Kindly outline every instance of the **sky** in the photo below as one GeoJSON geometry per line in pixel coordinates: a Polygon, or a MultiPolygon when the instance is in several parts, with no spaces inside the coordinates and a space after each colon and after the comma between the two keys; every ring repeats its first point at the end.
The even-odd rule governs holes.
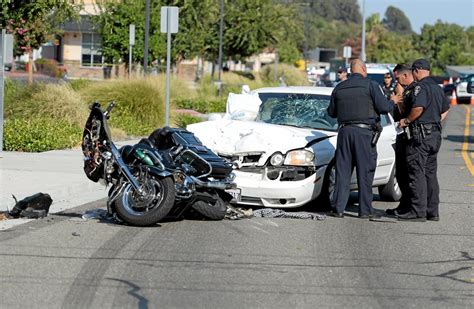
{"type": "Polygon", "coordinates": [[[455,23],[464,27],[474,26],[474,0],[358,0],[359,5],[362,9],[362,3],[365,2],[365,14],[366,18],[375,13],[379,13],[382,20],[387,7],[391,5],[398,8],[403,11],[410,21],[413,31],[420,33],[423,25],[426,24],[434,25],[439,18],[442,22],[455,23]]]}

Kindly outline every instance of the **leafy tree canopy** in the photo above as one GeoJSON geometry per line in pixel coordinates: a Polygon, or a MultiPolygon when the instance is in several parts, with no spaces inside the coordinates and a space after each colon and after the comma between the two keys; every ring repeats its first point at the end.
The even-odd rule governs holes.
{"type": "Polygon", "coordinates": [[[331,21],[334,20],[338,20],[347,23],[351,22],[356,23],[360,23],[362,18],[361,17],[360,9],[357,0],[322,0],[304,1],[304,0],[300,3],[310,3],[311,11],[317,16],[319,16],[331,21]]]}
{"type": "Polygon", "coordinates": [[[415,38],[415,48],[425,57],[430,60],[432,65],[437,72],[441,72],[450,64],[464,65],[474,63],[473,32],[472,27],[468,28],[465,32],[464,28],[456,24],[445,23],[439,20],[433,25],[426,24],[422,27],[421,34],[415,38]]]}
{"type": "MultiPolygon", "coordinates": [[[[266,48],[275,48],[281,43],[286,55],[293,55],[296,48],[296,39],[302,38],[302,32],[295,17],[294,8],[276,4],[271,0],[226,0],[224,14],[224,40],[223,49],[225,58],[237,60],[250,56],[266,48]]],[[[199,55],[209,60],[215,60],[218,54],[219,40],[220,0],[181,0],[169,1],[151,0],[151,6],[149,54],[154,59],[164,59],[166,55],[166,34],[160,33],[160,10],[163,5],[179,6],[179,30],[177,34],[173,35],[172,56],[177,61],[199,55]]],[[[143,61],[145,1],[124,0],[108,2],[102,6],[103,13],[95,19],[100,26],[103,42],[103,51],[105,56],[115,61],[128,59],[128,24],[135,24],[136,38],[133,57],[135,61],[143,61]]]]}
{"type": "Polygon", "coordinates": [[[407,34],[412,32],[411,24],[409,20],[406,16],[403,11],[393,6],[389,6],[385,12],[385,16],[382,22],[385,27],[390,31],[392,31],[403,34],[407,34]]]}
{"type": "Polygon", "coordinates": [[[58,0],[3,0],[0,12],[0,27],[6,28],[8,32],[14,34],[16,47],[16,54],[31,53],[33,49],[37,49],[57,34],[61,32],[59,27],[63,22],[77,17],[80,7],[72,4],[68,1],[58,0]]]}

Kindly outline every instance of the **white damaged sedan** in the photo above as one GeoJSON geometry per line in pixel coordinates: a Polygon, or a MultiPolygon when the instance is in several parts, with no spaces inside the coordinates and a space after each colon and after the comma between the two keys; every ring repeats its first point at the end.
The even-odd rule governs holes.
{"type": "MultiPolygon", "coordinates": [[[[227,104],[227,113],[219,119],[189,125],[187,129],[195,134],[207,147],[234,164],[235,181],[238,188],[231,191],[235,203],[247,205],[282,208],[292,208],[301,206],[316,199],[326,204],[334,189],[335,173],[334,160],[338,125],[336,119],[330,117],[326,110],[329,104],[332,88],[322,87],[272,87],[258,89],[249,94],[230,95],[227,104]]],[[[382,119],[383,131],[378,143],[378,159],[373,186],[378,187],[381,198],[398,201],[401,195],[394,173],[395,162],[394,144],[396,133],[391,116],[383,114],[382,119]]],[[[358,189],[354,172],[352,179],[352,189],[358,189]]]]}

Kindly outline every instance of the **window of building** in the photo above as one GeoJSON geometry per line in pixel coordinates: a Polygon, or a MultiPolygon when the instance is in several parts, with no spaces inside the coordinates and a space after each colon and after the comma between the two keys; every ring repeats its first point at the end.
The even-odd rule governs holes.
{"type": "Polygon", "coordinates": [[[81,65],[85,67],[98,67],[102,66],[103,62],[103,58],[101,48],[101,36],[97,34],[93,33],[82,33],[82,50],[81,65]]]}

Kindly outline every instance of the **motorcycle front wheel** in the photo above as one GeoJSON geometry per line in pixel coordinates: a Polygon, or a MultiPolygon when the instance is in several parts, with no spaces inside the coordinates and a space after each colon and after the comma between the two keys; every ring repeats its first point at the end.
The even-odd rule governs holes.
{"type": "Polygon", "coordinates": [[[131,184],[127,184],[125,188],[117,200],[115,204],[117,216],[126,223],[136,226],[149,226],[157,223],[165,217],[170,211],[174,204],[175,196],[174,182],[170,177],[160,178],[149,174],[145,179],[139,179],[139,183],[144,191],[141,195],[135,190],[131,184]]]}

